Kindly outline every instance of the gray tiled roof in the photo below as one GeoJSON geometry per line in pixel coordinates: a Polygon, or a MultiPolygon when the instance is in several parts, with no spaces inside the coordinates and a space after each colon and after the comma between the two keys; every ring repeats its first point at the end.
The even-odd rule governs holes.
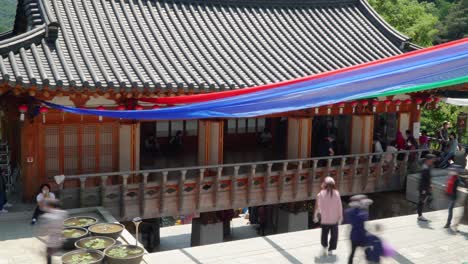
{"type": "Polygon", "coordinates": [[[23,28],[24,33],[0,40],[0,81],[8,81],[12,85],[19,84],[24,86],[35,85],[40,88],[46,85],[51,89],[110,88],[166,89],[184,88],[224,90],[277,82],[358,64],[402,53],[408,39],[392,29],[362,0],[252,0],[204,0],[157,1],[151,0],[22,0],[14,29],[23,28]]]}

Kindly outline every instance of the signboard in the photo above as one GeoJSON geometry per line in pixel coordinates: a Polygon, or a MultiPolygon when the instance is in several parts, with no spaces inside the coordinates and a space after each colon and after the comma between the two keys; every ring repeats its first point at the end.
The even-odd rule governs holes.
{"type": "Polygon", "coordinates": [[[413,125],[413,137],[417,139],[419,138],[420,134],[420,122],[414,122],[413,125]]]}

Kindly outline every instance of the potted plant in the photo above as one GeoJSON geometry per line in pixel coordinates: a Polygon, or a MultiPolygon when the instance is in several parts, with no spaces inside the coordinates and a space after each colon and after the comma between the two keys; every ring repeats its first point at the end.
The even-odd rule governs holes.
{"type": "Polygon", "coordinates": [[[85,237],[89,234],[88,230],[78,227],[67,227],[69,228],[65,228],[62,232],[63,240],[63,248],[66,249],[74,249],[75,247],[75,242],[85,237]]]}
{"type": "Polygon", "coordinates": [[[123,231],[125,227],[121,224],[117,223],[100,223],[93,225],[88,228],[92,235],[97,236],[103,236],[110,237],[114,239],[118,239],[120,235],[123,231]]]}
{"type": "Polygon", "coordinates": [[[104,254],[101,251],[85,249],[78,249],[65,254],[62,257],[62,263],[65,264],[97,264],[102,263],[104,258],[104,254]]]}
{"type": "Polygon", "coordinates": [[[108,264],[140,264],[143,258],[144,253],[144,249],[141,247],[133,245],[115,245],[108,248],[103,252],[107,258],[108,264]]]}
{"type": "Polygon", "coordinates": [[[116,240],[110,237],[100,236],[94,236],[90,237],[86,237],[81,239],[76,242],[75,243],[75,247],[81,249],[87,249],[98,250],[102,251],[109,247],[110,247],[116,244],[116,240]]]}

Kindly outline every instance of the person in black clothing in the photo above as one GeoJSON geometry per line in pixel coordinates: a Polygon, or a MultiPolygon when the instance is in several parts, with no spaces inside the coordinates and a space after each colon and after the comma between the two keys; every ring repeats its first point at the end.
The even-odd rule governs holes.
{"type": "Polygon", "coordinates": [[[419,191],[419,199],[417,211],[418,211],[418,221],[429,221],[421,215],[425,204],[428,202],[430,203],[431,195],[431,169],[433,165],[436,156],[432,154],[427,154],[422,167],[423,167],[421,174],[421,179],[420,179],[418,191],[419,191]]]}
{"type": "MultiPolygon", "coordinates": [[[[453,210],[457,200],[457,189],[460,185],[464,185],[464,181],[460,178],[458,172],[463,171],[463,167],[458,165],[452,165],[449,169],[449,177],[453,176],[457,177],[454,183],[453,188],[450,194],[448,194],[449,203],[448,210],[448,215],[447,222],[444,228],[450,228],[451,223],[453,215],[453,210]]],[[[455,224],[455,230],[458,224],[455,224]]]]}
{"type": "MultiPolygon", "coordinates": [[[[319,157],[325,157],[334,156],[335,152],[334,154],[333,142],[335,139],[336,138],[332,135],[329,136],[324,138],[323,142],[320,144],[319,153],[319,157]]],[[[319,162],[319,166],[325,166],[327,162],[326,160],[320,160],[319,162]]]]}

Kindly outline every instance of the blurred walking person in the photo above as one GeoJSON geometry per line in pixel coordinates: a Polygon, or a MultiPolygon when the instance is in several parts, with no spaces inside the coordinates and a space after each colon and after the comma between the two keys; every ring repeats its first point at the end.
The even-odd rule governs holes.
{"type": "Polygon", "coordinates": [[[372,203],[372,200],[368,199],[366,195],[356,195],[351,197],[350,208],[346,209],[345,219],[347,224],[348,222],[351,226],[350,240],[351,242],[351,252],[348,260],[348,264],[352,264],[353,262],[354,256],[356,249],[360,247],[365,248],[367,244],[367,239],[368,233],[365,227],[365,222],[369,219],[368,208],[372,203]]]}
{"type": "Polygon", "coordinates": [[[331,177],[326,177],[322,185],[322,189],[317,196],[314,217],[314,221],[315,223],[319,222],[319,216],[320,214],[321,231],[321,243],[323,247],[322,255],[327,255],[327,249],[328,251],[328,255],[332,255],[334,250],[337,248],[338,234],[338,225],[343,221],[343,211],[341,199],[339,191],[336,188],[334,179],[331,177]],[[330,234],[330,238],[328,242],[329,232],[330,234]]]}
{"type": "Polygon", "coordinates": [[[434,160],[436,156],[432,154],[427,154],[425,158],[424,162],[422,166],[421,176],[419,184],[419,198],[417,210],[418,214],[418,221],[422,221],[427,222],[428,220],[422,215],[423,209],[426,204],[430,204],[432,200],[431,191],[431,169],[433,166],[434,160]]]}
{"type": "Polygon", "coordinates": [[[67,212],[63,210],[59,209],[59,201],[55,199],[49,199],[44,202],[43,207],[44,213],[41,217],[40,232],[43,235],[47,235],[46,240],[47,249],[46,254],[47,260],[47,264],[52,264],[52,256],[62,247],[63,243],[63,223],[67,216],[67,212]]]}
{"type": "MultiPolygon", "coordinates": [[[[452,222],[453,214],[453,210],[457,201],[458,195],[457,188],[462,185],[464,185],[464,181],[459,177],[459,171],[463,171],[463,167],[458,165],[452,165],[449,169],[449,173],[447,182],[446,187],[446,193],[448,197],[449,201],[448,212],[448,216],[446,224],[443,228],[450,228],[452,222]]],[[[454,226],[455,231],[457,228],[458,224],[457,222],[454,226]]]]}

